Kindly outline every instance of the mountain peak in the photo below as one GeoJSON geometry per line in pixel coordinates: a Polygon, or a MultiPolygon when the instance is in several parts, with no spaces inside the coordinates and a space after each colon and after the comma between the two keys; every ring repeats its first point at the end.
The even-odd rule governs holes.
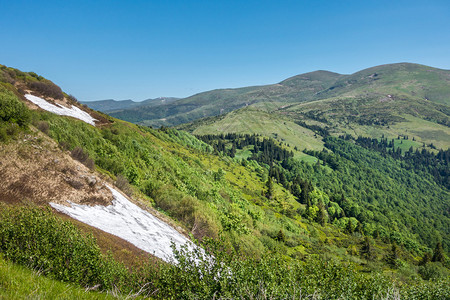
{"type": "Polygon", "coordinates": [[[280,82],[281,85],[290,86],[294,85],[298,85],[301,81],[303,83],[309,81],[331,82],[336,80],[342,76],[341,74],[325,70],[319,70],[315,71],[301,74],[294,76],[291,77],[280,82]]]}

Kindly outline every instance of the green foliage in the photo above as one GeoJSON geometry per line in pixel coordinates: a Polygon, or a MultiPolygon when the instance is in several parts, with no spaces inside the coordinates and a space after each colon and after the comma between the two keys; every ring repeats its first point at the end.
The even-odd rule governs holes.
{"type": "Polygon", "coordinates": [[[417,295],[419,300],[438,295],[446,297],[450,294],[445,287],[446,281],[441,281],[437,283],[427,283],[419,282],[396,286],[389,278],[381,274],[373,273],[369,275],[356,271],[355,265],[345,265],[329,261],[310,259],[304,262],[293,260],[285,260],[281,255],[275,254],[264,256],[260,258],[244,257],[235,252],[229,250],[220,242],[209,241],[204,244],[208,252],[199,251],[189,252],[184,249],[174,249],[178,265],[167,265],[158,270],[158,279],[154,282],[159,291],[156,297],[166,299],[264,299],[268,298],[275,299],[302,298],[306,297],[314,299],[375,299],[397,297],[408,299],[413,295],[417,295]]]}
{"type": "Polygon", "coordinates": [[[398,262],[399,256],[399,251],[398,247],[394,242],[391,247],[391,248],[390,252],[386,255],[385,259],[386,261],[391,267],[396,268],[399,266],[399,260],[398,262]]]}
{"type": "Polygon", "coordinates": [[[440,242],[438,242],[434,251],[432,259],[433,262],[444,262],[445,260],[444,252],[443,250],[442,243],[440,242]]]}
{"type": "Polygon", "coordinates": [[[274,194],[274,189],[272,179],[273,178],[269,176],[267,181],[266,184],[266,190],[265,195],[268,199],[272,199],[274,194]]]}
{"type": "Polygon", "coordinates": [[[0,205],[0,250],[4,258],[39,271],[43,274],[59,280],[76,283],[82,286],[91,286],[100,285],[101,289],[110,289],[114,286],[123,287],[129,276],[126,268],[101,254],[100,250],[93,238],[82,234],[69,222],[64,222],[52,214],[50,210],[33,207],[9,207],[5,205],[0,205]]]}
{"type": "Polygon", "coordinates": [[[450,274],[449,270],[442,265],[442,263],[438,262],[429,262],[419,267],[418,273],[419,273],[421,277],[425,280],[436,280],[443,279],[450,276],[450,274]]]}
{"type": "Polygon", "coordinates": [[[361,250],[360,252],[363,257],[364,258],[371,261],[375,259],[375,255],[373,247],[372,242],[368,236],[366,236],[363,241],[361,246],[361,250]]]}
{"type": "MultiPolygon", "coordinates": [[[[240,118],[237,127],[247,120],[249,133],[254,133],[263,122],[274,120],[264,134],[274,139],[257,138],[250,146],[247,138],[231,139],[212,147],[189,134],[165,127],[154,129],[113,120],[112,124],[94,127],[80,121],[43,112],[33,112],[37,126],[82,162],[91,157],[100,172],[110,175],[125,192],[145,199],[199,239],[214,258],[204,256],[202,250],[192,254],[178,252],[179,266],[160,265],[146,266],[140,271],[131,272],[109,258],[102,256],[90,238],[81,237],[71,228],[51,220],[50,214],[40,215],[34,211],[22,213],[5,210],[0,222],[10,222],[0,231],[7,236],[4,245],[9,259],[44,270],[49,276],[86,285],[101,284],[105,290],[116,284],[123,291],[136,290],[149,281],[155,298],[274,298],[301,297],[367,299],[389,297],[394,295],[426,297],[445,294],[446,267],[429,259],[417,268],[412,263],[438,241],[443,241],[442,254],[444,261],[448,242],[447,191],[434,184],[432,174],[416,173],[395,156],[404,154],[406,149],[398,150],[391,157],[354,145],[352,141],[327,137],[324,141],[328,150],[294,154],[284,138],[289,137],[299,149],[308,148],[321,149],[323,142],[317,134],[334,135],[337,127],[331,127],[336,120],[346,122],[339,110],[352,111],[352,105],[367,104],[375,99],[360,100],[340,105],[336,114],[326,114],[304,106],[300,109],[304,122],[250,108],[206,122],[225,121],[231,126],[233,118],[240,118]],[[430,282],[394,287],[391,279],[376,272],[386,266],[381,257],[386,257],[392,272],[405,281],[418,277],[416,269],[424,279],[440,278],[440,285],[430,282]],[[221,235],[228,247],[214,245],[207,238],[221,235]],[[391,242],[398,243],[398,250],[389,252],[391,242]],[[19,222],[32,229],[30,233],[19,226],[19,222]],[[66,260],[72,265],[82,265],[66,268],[66,260]],[[258,121],[250,120],[252,115],[258,116],[258,121]],[[27,218],[32,221],[15,222],[27,218]],[[305,139],[298,139],[299,132],[305,139]]],[[[11,81],[46,82],[36,74],[0,68],[2,77],[11,89],[11,81]]],[[[368,109],[357,112],[363,115],[362,123],[386,122],[393,126],[404,119],[389,114],[382,120],[368,109]]],[[[16,120],[8,127],[0,127],[0,138],[21,129],[16,120]]],[[[278,108],[288,114],[293,111],[273,102],[264,109],[278,108]]],[[[445,121],[440,114],[418,110],[428,116],[437,116],[441,123],[445,121]]],[[[171,112],[183,114],[189,107],[177,107],[171,112]]],[[[402,148],[416,145],[402,140],[402,148]]],[[[284,82],[288,87],[302,78],[284,82]]],[[[196,116],[197,112],[176,122],[196,116]]],[[[431,110],[443,108],[434,104],[431,110]]],[[[224,122],[215,127],[222,130],[224,122]]],[[[445,170],[444,164],[435,170],[445,170]]]]}
{"type": "Polygon", "coordinates": [[[39,272],[32,271],[16,264],[7,261],[0,257],[0,299],[28,299],[32,297],[36,299],[115,299],[116,297],[104,293],[89,291],[74,284],[60,282],[60,281],[50,279],[44,276],[40,276],[39,272]]]}
{"type": "MultiPolygon", "coordinates": [[[[420,176],[400,162],[394,159],[355,145],[342,139],[329,137],[325,139],[325,145],[334,153],[327,153],[326,156],[332,156],[336,163],[336,168],[330,172],[322,168],[311,168],[307,165],[290,160],[286,166],[290,173],[287,178],[292,178],[299,175],[307,177],[316,184],[318,188],[330,195],[330,199],[337,202],[344,211],[347,217],[354,217],[361,223],[364,231],[376,223],[383,226],[384,233],[379,231],[387,240],[393,240],[411,250],[420,252],[426,249],[420,248],[417,244],[424,244],[430,247],[435,246],[440,235],[448,236],[450,232],[448,231],[450,220],[444,213],[448,207],[449,193],[444,188],[432,183],[434,180],[431,174],[420,176]],[[430,223],[430,218],[438,221],[435,226],[430,223]],[[337,191],[345,192],[345,197],[339,196],[337,191]],[[413,235],[418,234],[418,239],[413,235]]],[[[316,152],[307,152],[318,156],[325,154],[316,152]]],[[[369,235],[373,232],[364,232],[369,235]]],[[[444,238],[444,243],[449,240],[444,238]]]]}
{"type": "Polygon", "coordinates": [[[28,124],[30,120],[30,113],[28,109],[25,104],[20,101],[15,94],[7,89],[0,85],[0,120],[4,122],[16,123],[20,126],[24,126],[28,124]]]}
{"type": "MultiPolygon", "coordinates": [[[[251,299],[268,297],[278,299],[308,297],[316,299],[375,299],[397,295],[407,298],[448,297],[449,291],[444,287],[449,284],[446,270],[441,266],[426,266],[420,272],[426,278],[440,279],[427,283],[419,281],[405,285],[395,285],[390,278],[378,273],[365,274],[357,271],[355,266],[322,259],[310,258],[305,261],[287,259],[279,253],[274,253],[260,257],[246,256],[229,248],[225,241],[205,238],[203,245],[204,251],[199,248],[189,253],[186,248],[177,249],[173,247],[177,264],[149,264],[138,270],[129,271],[109,257],[102,256],[94,240],[79,233],[74,226],[54,216],[48,211],[39,208],[21,207],[7,207],[3,205],[0,211],[0,230],[1,252],[5,258],[36,269],[42,274],[46,274],[53,278],[88,286],[100,284],[100,289],[116,289],[125,294],[140,290],[156,299],[187,299],[238,298],[251,299]]],[[[33,282],[26,285],[16,283],[12,284],[12,278],[17,279],[17,267],[6,273],[0,272],[1,295],[10,295],[13,285],[17,296],[33,282]]],[[[38,284],[39,291],[55,295],[61,293],[60,283],[54,283],[51,289],[46,287],[48,280],[43,279],[38,284]]],[[[277,235],[281,243],[286,237],[281,229],[277,235]]],[[[72,292],[78,294],[78,298],[86,298],[75,288],[72,292]]],[[[4,270],[3,261],[0,257],[0,269],[4,270]]]]}

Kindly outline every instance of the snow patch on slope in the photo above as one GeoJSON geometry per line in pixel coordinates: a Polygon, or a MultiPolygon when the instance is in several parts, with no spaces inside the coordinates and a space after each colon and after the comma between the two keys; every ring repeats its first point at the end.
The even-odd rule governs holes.
{"type": "Polygon", "coordinates": [[[169,262],[175,261],[174,255],[171,246],[172,241],[177,248],[187,244],[189,250],[193,250],[195,245],[168,224],[160,220],[151,214],[132,203],[125,197],[115,189],[109,187],[113,195],[114,199],[111,205],[105,207],[100,205],[92,206],[77,204],[70,202],[71,206],[66,206],[51,202],[50,205],[57,210],[66,214],[82,222],[117,236],[131,243],[137,247],[162,259],[169,262]]]}
{"type": "Polygon", "coordinates": [[[43,109],[59,115],[70,116],[81,120],[85,122],[94,126],[96,119],[92,118],[91,115],[75,106],[68,108],[60,105],[56,106],[39,97],[27,93],[24,97],[38,106],[43,109]]]}

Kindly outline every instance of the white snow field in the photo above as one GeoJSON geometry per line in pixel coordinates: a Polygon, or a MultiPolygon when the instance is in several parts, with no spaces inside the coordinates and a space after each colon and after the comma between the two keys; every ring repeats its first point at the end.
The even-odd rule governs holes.
{"type": "Polygon", "coordinates": [[[162,259],[168,262],[176,262],[171,246],[172,241],[178,249],[182,245],[187,244],[189,250],[193,250],[196,246],[185,237],[169,225],[131,202],[115,189],[109,187],[113,194],[114,199],[111,205],[105,207],[100,205],[93,206],[83,205],[72,203],[70,207],[54,203],[49,203],[53,208],[70,216],[82,222],[117,236],[131,243],[137,247],[162,259]]]}
{"type": "Polygon", "coordinates": [[[39,97],[29,94],[25,94],[25,98],[37,105],[43,109],[59,115],[70,116],[81,120],[85,122],[94,126],[96,119],[92,118],[91,115],[75,106],[73,106],[70,108],[58,105],[58,106],[54,105],[39,97]]]}

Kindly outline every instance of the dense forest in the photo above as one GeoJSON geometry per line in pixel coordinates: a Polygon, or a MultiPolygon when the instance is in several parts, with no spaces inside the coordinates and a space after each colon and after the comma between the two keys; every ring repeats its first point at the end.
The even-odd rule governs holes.
{"type": "MultiPolygon", "coordinates": [[[[430,151],[425,148],[419,149],[415,149],[411,146],[407,151],[402,151],[402,147],[395,147],[395,140],[391,139],[389,142],[387,138],[376,139],[358,136],[355,143],[367,149],[372,149],[380,153],[384,156],[388,155],[403,162],[402,166],[408,170],[413,169],[418,175],[425,174],[431,174],[436,182],[438,184],[450,191],[450,170],[449,166],[450,156],[450,149],[445,150],[441,149],[437,152],[430,151]]],[[[397,140],[408,140],[408,136],[399,137],[397,140]]],[[[430,144],[431,148],[437,148],[430,144]]],[[[344,137],[348,140],[350,136],[344,137]]]]}
{"type": "MultiPolygon", "coordinates": [[[[270,176],[268,180],[272,180],[282,185],[294,195],[298,202],[307,206],[302,212],[302,216],[321,223],[328,222],[344,228],[349,232],[358,231],[366,235],[402,245],[409,250],[420,253],[442,241],[447,249],[449,245],[448,218],[449,214],[448,191],[445,181],[448,180],[448,151],[441,150],[435,154],[425,150],[419,151],[409,150],[402,155],[400,148],[389,149],[390,143],[385,139],[375,144],[371,139],[369,148],[367,140],[360,137],[355,142],[349,139],[329,137],[324,139],[326,149],[319,151],[305,150],[305,153],[318,158],[317,163],[313,165],[296,160],[280,145],[272,148],[260,148],[257,136],[253,136],[252,143],[243,143],[247,146],[252,145],[252,154],[248,159],[267,165],[270,176]],[[370,151],[374,147],[380,151],[370,151]],[[319,191],[324,192],[318,196],[319,191]]],[[[217,136],[204,136],[199,138],[213,145],[221,145],[222,153],[230,156],[229,145],[240,145],[240,140],[247,140],[249,136],[228,134],[217,136]]],[[[279,144],[272,139],[268,144],[279,144]]],[[[270,139],[259,137],[262,141],[270,139]]]]}

